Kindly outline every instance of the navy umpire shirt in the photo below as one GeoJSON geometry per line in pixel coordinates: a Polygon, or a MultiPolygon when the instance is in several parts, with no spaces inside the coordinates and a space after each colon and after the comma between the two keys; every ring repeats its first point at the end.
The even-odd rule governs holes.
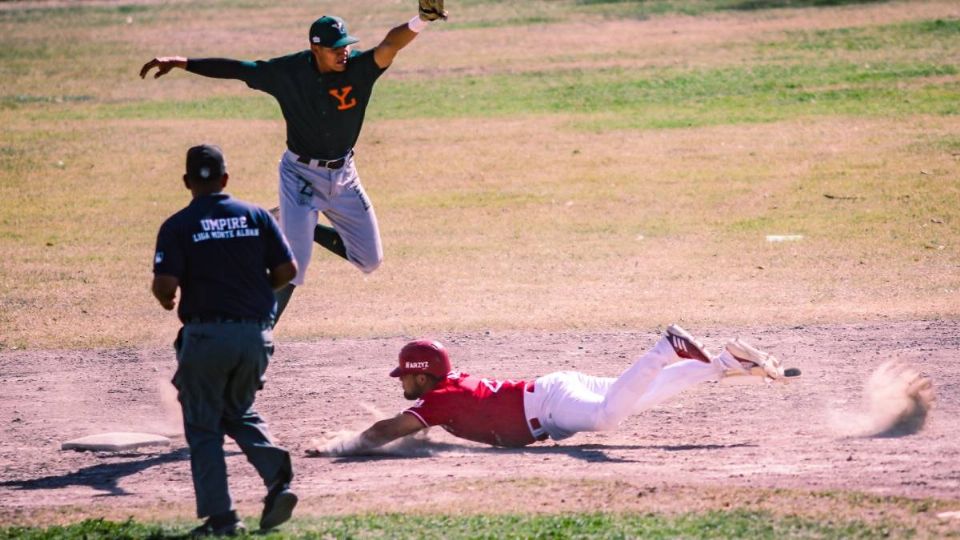
{"type": "Polygon", "coordinates": [[[153,273],[178,277],[181,293],[177,314],[183,323],[196,318],[223,318],[273,320],[276,308],[275,299],[267,271],[292,260],[292,251],[274,219],[263,208],[232,198],[229,194],[221,192],[194,198],[189,205],[166,220],[158,232],[153,273]]]}

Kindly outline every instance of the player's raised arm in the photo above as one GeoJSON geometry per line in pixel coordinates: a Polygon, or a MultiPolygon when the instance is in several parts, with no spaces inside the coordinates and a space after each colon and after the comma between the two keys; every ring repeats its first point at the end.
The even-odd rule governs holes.
{"type": "Polygon", "coordinates": [[[393,441],[421,430],[425,427],[416,417],[410,414],[401,413],[394,417],[376,422],[366,430],[359,434],[347,437],[336,438],[314,449],[308,451],[309,455],[331,457],[338,456],[361,455],[372,449],[380,447],[393,441]]]}
{"type": "Polygon", "coordinates": [[[419,32],[423,30],[429,23],[438,19],[447,19],[447,13],[443,8],[444,0],[420,0],[419,13],[407,23],[397,26],[390,30],[381,42],[374,50],[374,59],[379,68],[384,69],[391,65],[397,53],[415,39],[419,32]]]}

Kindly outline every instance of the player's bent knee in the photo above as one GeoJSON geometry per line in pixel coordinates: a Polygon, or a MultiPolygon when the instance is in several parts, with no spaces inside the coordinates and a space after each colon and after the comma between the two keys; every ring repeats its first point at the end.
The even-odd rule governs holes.
{"type": "Polygon", "coordinates": [[[354,261],[355,266],[359,269],[365,274],[369,274],[373,272],[379,268],[383,261],[382,257],[379,257],[369,262],[361,261],[354,261]]]}

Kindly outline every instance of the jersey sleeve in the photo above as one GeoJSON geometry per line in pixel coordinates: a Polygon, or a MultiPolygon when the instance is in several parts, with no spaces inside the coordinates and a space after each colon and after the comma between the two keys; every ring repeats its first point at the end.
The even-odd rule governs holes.
{"type": "Polygon", "coordinates": [[[185,263],[184,249],[175,229],[175,224],[169,220],[162,225],[158,234],[155,251],[153,269],[154,275],[168,275],[173,276],[179,279],[183,278],[185,263]]]}
{"type": "Polygon", "coordinates": [[[448,407],[444,406],[442,395],[427,395],[415,402],[414,405],[401,412],[403,413],[413,415],[423,423],[425,427],[438,426],[449,422],[448,407]]]}
{"type": "Polygon", "coordinates": [[[389,67],[383,68],[377,65],[374,56],[374,48],[366,51],[355,53],[350,61],[356,62],[364,77],[372,83],[378,79],[389,67]]]}
{"type": "Polygon", "coordinates": [[[277,59],[262,61],[247,61],[219,58],[200,58],[196,59],[190,58],[187,64],[187,71],[200,75],[213,78],[242,80],[251,88],[271,93],[272,84],[275,80],[274,74],[277,59]]]}

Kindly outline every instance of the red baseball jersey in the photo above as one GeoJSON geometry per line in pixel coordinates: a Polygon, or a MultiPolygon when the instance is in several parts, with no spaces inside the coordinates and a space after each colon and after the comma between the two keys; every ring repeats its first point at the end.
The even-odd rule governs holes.
{"type": "Polygon", "coordinates": [[[415,402],[413,406],[403,411],[416,417],[426,426],[440,426],[457,437],[497,446],[512,447],[524,446],[536,442],[528,427],[524,409],[524,393],[526,385],[524,381],[497,381],[454,372],[415,402]]]}

